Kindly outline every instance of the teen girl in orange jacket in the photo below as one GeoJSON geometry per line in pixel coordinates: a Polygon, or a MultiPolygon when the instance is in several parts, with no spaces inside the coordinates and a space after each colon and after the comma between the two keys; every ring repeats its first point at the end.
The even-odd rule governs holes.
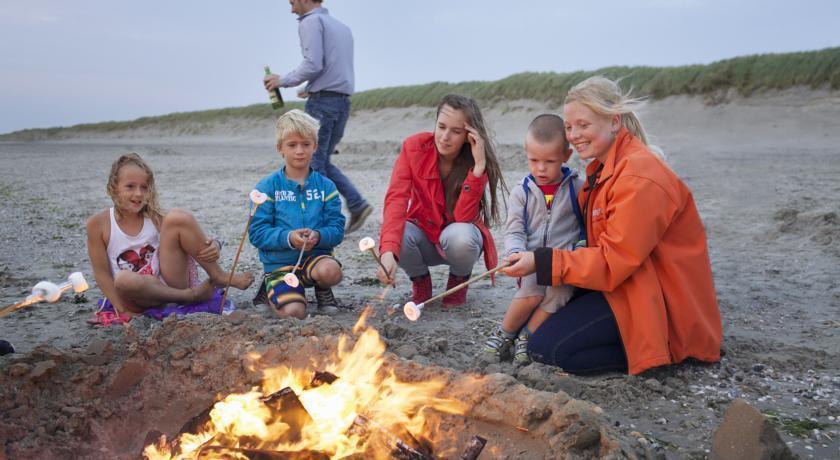
{"type": "Polygon", "coordinates": [[[648,148],[644,132],[617,84],[603,77],[593,77],[575,86],[567,96],[564,108],[567,137],[583,160],[592,160],[587,169],[587,182],[579,199],[586,219],[587,247],[572,251],[541,248],[534,252],[511,257],[517,263],[506,272],[514,277],[536,270],[539,284],[570,284],[580,288],[577,296],[536,331],[529,342],[529,351],[535,359],[558,365],[571,372],[586,372],[621,369],[635,375],[656,366],[680,362],[688,358],[711,362],[719,360],[722,331],[720,316],[713,283],[704,228],[690,191],[669,167],[648,148]]]}
{"type": "MultiPolygon", "coordinates": [[[[473,266],[483,251],[485,264],[488,269],[497,266],[497,254],[494,241],[488,229],[489,223],[500,221],[496,192],[499,183],[504,186],[499,166],[480,111],[474,100],[458,95],[447,95],[438,106],[434,132],[420,133],[407,138],[395,163],[384,203],[380,248],[382,262],[387,272],[380,267],[378,277],[384,284],[394,283],[397,265],[404,269],[412,281],[412,299],[418,304],[432,296],[432,283],[428,266],[444,264],[451,266],[447,289],[468,279],[473,266]],[[488,204],[485,192],[488,182],[490,186],[490,199],[488,204]]],[[[444,306],[455,306],[465,303],[467,288],[442,299],[444,306]]]]}

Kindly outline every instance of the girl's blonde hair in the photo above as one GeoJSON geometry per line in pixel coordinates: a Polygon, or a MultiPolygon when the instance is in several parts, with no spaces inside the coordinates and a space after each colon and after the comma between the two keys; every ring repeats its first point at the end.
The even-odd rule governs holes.
{"type": "Polygon", "coordinates": [[[629,132],[649,146],[648,137],[640,121],[634,111],[642,105],[644,99],[631,97],[629,91],[623,93],[617,82],[602,76],[593,76],[579,83],[569,90],[563,104],[574,102],[580,103],[600,115],[608,117],[619,115],[621,120],[621,125],[627,128],[629,132]]]}
{"type": "Polygon", "coordinates": [[[114,210],[118,217],[123,217],[117,202],[117,189],[119,176],[119,172],[125,165],[135,165],[147,173],[148,196],[145,204],[141,211],[144,216],[150,218],[158,228],[163,220],[163,212],[160,206],[154,180],[154,173],[145,161],[137,153],[129,153],[119,157],[112,165],[110,172],[106,189],[107,193],[111,198],[114,205],[114,210]]]}
{"type": "Polygon", "coordinates": [[[278,117],[276,125],[276,141],[278,145],[288,136],[292,134],[297,134],[303,137],[308,138],[317,144],[320,125],[318,120],[303,111],[296,109],[292,109],[278,117]]]}

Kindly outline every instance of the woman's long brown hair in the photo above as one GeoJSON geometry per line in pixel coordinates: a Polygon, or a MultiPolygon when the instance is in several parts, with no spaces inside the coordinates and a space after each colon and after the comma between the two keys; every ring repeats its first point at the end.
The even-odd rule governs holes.
{"type": "MultiPolygon", "coordinates": [[[[497,196],[499,186],[503,192],[503,199],[509,193],[497,159],[495,145],[488,132],[485,121],[475,100],[471,98],[455,94],[449,94],[443,98],[437,109],[436,119],[444,106],[460,111],[466,115],[468,123],[475,128],[484,141],[486,162],[485,170],[488,174],[490,205],[488,210],[486,193],[481,199],[479,216],[487,226],[496,225],[503,223],[497,196]]],[[[452,170],[444,183],[444,194],[447,212],[453,213],[464,181],[468,173],[475,165],[469,141],[465,141],[458,155],[454,160],[452,170]]]]}

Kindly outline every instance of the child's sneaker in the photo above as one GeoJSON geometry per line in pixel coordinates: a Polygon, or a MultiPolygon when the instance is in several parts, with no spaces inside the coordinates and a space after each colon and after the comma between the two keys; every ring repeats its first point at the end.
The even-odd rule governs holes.
{"type": "Polygon", "coordinates": [[[332,315],[338,312],[337,302],[331,288],[322,289],[316,286],[315,289],[315,295],[317,303],[317,308],[320,313],[326,315],[332,315]]]}
{"type": "Polygon", "coordinates": [[[265,282],[266,276],[264,275],[260,281],[260,285],[258,289],[256,294],[252,300],[252,305],[256,308],[260,309],[264,309],[269,308],[269,302],[266,290],[265,282]]]}
{"type": "Polygon", "coordinates": [[[2,356],[8,354],[15,353],[15,349],[13,345],[9,342],[5,340],[0,340],[0,356],[2,356]]]}
{"type": "Polygon", "coordinates": [[[501,359],[503,357],[508,354],[511,348],[514,344],[514,340],[513,336],[509,336],[499,327],[489,336],[485,342],[484,349],[485,353],[490,353],[501,359]]]}
{"type": "Polygon", "coordinates": [[[528,342],[531,335],[523,329],[515,341],[514,354],[514,360],[518,363],[522,364],[526,364],[530,362],[530,358],[528,354],[528,342]]]}

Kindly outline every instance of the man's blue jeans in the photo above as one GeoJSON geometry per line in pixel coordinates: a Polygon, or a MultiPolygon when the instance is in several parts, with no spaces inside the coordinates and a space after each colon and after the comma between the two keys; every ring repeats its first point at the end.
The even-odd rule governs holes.
{"type": "Polygon", "coordinates": [[[351,213],[357,212],[364,208],[367,204],[366,200],[362,197],[349,179],[330,160],[330,156],[343,136],[350,111],[350,98],[346,96],[322,95],[315,93],[308,97],[305,106],[305,111],[319,121],[321,125],[318,134],[318,147],[312,158],[311,164],[312,168],[333,181],[351,213]]]}

